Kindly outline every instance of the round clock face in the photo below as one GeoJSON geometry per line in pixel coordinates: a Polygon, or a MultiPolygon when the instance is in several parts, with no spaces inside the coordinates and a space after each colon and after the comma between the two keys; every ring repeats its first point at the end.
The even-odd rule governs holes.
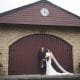
{"type": "Polygon", "coordinates": [[[40,11],[41,15],[44,16],[48,16],[49,14],[49,10],[46,8],[42,8],[40,11]]]}

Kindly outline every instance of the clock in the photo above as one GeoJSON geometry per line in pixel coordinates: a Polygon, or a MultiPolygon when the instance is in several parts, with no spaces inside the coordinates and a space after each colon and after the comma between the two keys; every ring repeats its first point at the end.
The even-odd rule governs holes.
{"type": "Polygon", "coordinates": [[[49,14],[49,10],[46,8],[42,8],[40,11],[41,15],[44,16],[48,16],[49,14]]]}

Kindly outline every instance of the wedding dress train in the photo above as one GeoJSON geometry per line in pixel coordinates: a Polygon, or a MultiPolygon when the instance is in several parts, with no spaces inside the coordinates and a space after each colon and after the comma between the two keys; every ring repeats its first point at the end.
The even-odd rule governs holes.
{"type": "Polygon", "coordinates": [[[67,71],[63,68],[61,66],[57,61],[55,57],[54,58],[54,54],[53,56],[51,52],[46,52],[46,58],[49,58],[47,59],[46,60],[46,75],[71,75],[73,74],[67,71]],[[61,70],[63,73],[57,72],[51,64],[51,60],[53,59],[57,65],[61,70]]]}

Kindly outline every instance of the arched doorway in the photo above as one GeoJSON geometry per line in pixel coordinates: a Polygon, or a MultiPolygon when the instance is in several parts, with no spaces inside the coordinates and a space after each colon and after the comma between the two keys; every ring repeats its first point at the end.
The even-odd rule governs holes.
{"type": "Polygon", "coordinates": [[[38,60],[37,55],[40,48],[43,47],[51,49],[59,63],[67,70],[71,72],[72,72],[73,68],[72,65],[73,67],[72,56],[72,46],[70,44],[63,40],[55,36],[47,34],[33,34],[28,36],[27,36],[20,39],[15,42],[11,45],[10,44],[9,51],[9,75],[14,75],[29,74],[40,74],[40,70],[38,64],[38,60]]]}

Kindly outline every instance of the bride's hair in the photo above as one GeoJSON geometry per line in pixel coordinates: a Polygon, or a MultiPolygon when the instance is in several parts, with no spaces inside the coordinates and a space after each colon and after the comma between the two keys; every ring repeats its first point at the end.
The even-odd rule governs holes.
{"type": "Polygon", "coordinates": [[[50,49],[47,49],[47,52],[50,52],[50,49]]]}

